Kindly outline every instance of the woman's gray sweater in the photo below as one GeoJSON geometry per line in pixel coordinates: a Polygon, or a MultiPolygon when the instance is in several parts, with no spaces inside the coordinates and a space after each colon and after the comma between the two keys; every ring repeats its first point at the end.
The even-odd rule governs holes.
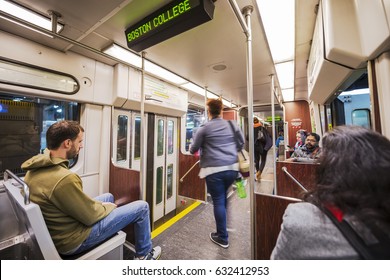
{"type": "Polygon", "coordinates": [[[359,255],[351,246],[333,222],[317,207],[310,203],[302,202],[288,205],[283,217],[283,221],[276,245],[271,255],[271,259],[284,259],[291,260],[298,259],[302,260],[317,259],[360,259],[359,255]]]}

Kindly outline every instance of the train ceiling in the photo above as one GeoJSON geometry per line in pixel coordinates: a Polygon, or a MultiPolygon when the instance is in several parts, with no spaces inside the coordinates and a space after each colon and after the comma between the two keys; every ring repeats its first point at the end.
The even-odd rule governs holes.
{"type": "MultiPolygon", "coordinates": [[[[247,105],[246,44],[246,38],[228,0],[216,0],[215,4],[214,19],[174,37],[146,49],[146,58],[200,86],[206,86],[211,91],[237,104],[247,105]],[[222,71],[215,70],[220,65],[225,65],[226,69],[222,71]]],[[[112,0],[108,1],[94,0],[68,0],[64,1],[52,0],[16,0],[15,2],[47,16],[49,11],[53,10],[61,14],[59,21],[65,25],[60,34],[65,37],[72,39],[99,51],[114,43],[127,48],[124,32],[128,27],[170,2],[169,0],[152,1],[138,0],[112,0]]],[[[253,104],[271,104],[271,82],[270,75],[275,73],[275,69],[255,0],[236,0],[240,10],[249,5],[254,7],[251,19],[252,32],[253,64],[253,104]]],[[[307,100],[307,80],[306,69],[315,19],[315,10],[318,0],[296,0],[295,45],[295,100],[307,100]]],[[[53,39],[14,24],[0,18],[0,29],[29,39],[64,52],[72,51],[112,65],[118,63],[58,38],[53,39]]],[[[276,86],[280,85],[276,79],[276,86]]]]}

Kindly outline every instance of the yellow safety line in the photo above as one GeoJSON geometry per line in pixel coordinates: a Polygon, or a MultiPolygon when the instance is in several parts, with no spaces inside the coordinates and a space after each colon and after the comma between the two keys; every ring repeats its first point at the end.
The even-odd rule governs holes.
{"type": "Polygon", "coordinates": [[[157,228],[151,232],[151,238],[153,239],[171,226],[182,218],[197,207],[202,203],[197,201],[191,205],[177,215],[172,218],[157,228]]]}

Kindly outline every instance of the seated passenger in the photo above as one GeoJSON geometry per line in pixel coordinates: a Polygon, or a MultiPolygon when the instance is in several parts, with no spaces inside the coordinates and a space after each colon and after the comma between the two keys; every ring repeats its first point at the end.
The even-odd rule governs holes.
{"type": "MultiPolygon", "coordinates": [[[[385,137],[373,131],[361,127],[351,126],[340,126],[327,133],[323,139],[323,152],[320,158],[315,180],[315,188],[304,195],[304,202],[290,204],[285,211],[281,228],[276,244],[271,255],[271,259],[358,259],[362,258],[348,240],[338,228],[336,224],[349,219],[367,234],[367,226],[371,229],[373,224],[381,230],[382,237],[387,235],[389,241],[390,223],[390,141],[385,137]],[[327,209],[334,218],[330,219],[321,209],[327,209]],[[337,218],[337,223],[333,221],[337,218]]],[[[383,247],[383,243],[374,243],[377,249],[383,247]]],[[[369,234],[374,233],[373,240],[378,236],[375,231],[370,231],[369,234]]],[[[384,247],[386,253],[389,258],[389,248],[384,247]]]]}
{"type": "Polygon", "coordinates": [[[293,151],[294,151],[305,144],[305,142],[307,135],[307,131],[303,129],[301,129],[296,132],[296,142],[292,150],[293,151]]]}
{"type": "Polygon", "coordinates": [[[286,160],[289,161],[313,161],[319,158],[319,157],[321,153],[321,149],[319,146],[320,137],[318,134],[314,133],[309,133],[306,138],[305,143],[306,144],[296,149],[289,159],[286,160]]]}
{"type": "Polygon", "coordinates": [[[92,199],[83,192],[83,184],[81,178],[75,173],[69,170],[69,160],[75,158],[83,146],[83,139],[84,129],[75,121],[60,121],[50,126],[46,133],[47,148],[43,154],[36,155],[22,164],[22,169],[28,170],[24,179],[30,188],[30,200],[39,205],[44,217],[47,226],[54,243],[59,253],[63,255],[72,255],[81,253],[101,243],[131,223],[134,223],[136,259],[154,260],[159,258],[161,254],[161,248],[158,246],[152,249],[150,230],[149,207],[145,201],[140,200],[118,207],[114,203],[114,197],[109,192],[92,199]]]}
{"type": "Polygon", "coordinates": [[[276,150],[276,156],[278,159],[279,155],[279,147],[282,142],[284,146],[284,131],[282,130],[281,129],[278,133],[279,136],[278,137],[276,140],[275,145],[277,149],[276,150]]]}

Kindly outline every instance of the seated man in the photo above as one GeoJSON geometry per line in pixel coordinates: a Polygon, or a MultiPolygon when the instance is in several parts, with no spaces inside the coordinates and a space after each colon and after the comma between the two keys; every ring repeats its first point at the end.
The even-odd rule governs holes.
{"type": "Polygon", "coordinates": [[[287,161],[295,161],[295,162],[299,161],[312,162],[319,158],[319,157],[321,153],[321,149],[319,146],[320,137],[318,134],[314,133],[308,133],[305,142],[306,143],[302,146],[297,148],[291,156],[287,161]]]}
{"type": "Polygon", "coordinates": [[[149,207],[145,201],[140,200],[118,207],[114,203],[113,195],[108,193],[91,200],[83,191],[83,184],[81,178],[69,169],[69,159],[75,158],[83,146],[83,138],[84,130],[76,121],[58,121],[50,126],[46,134],[47,146],[43,154],[36,155],[22,164],[22,169],[28,171],[24,179],[30,188],[30,199],[40,207],[50,234],[59,253],[63,255],[72,255],[81,253],[97,245],[118,232],[130,223],[134,223],[136,259],[154,260],[159,258],[161,254],[161,248],[158,246],[152,249],[150,230],[149,207]]]}

